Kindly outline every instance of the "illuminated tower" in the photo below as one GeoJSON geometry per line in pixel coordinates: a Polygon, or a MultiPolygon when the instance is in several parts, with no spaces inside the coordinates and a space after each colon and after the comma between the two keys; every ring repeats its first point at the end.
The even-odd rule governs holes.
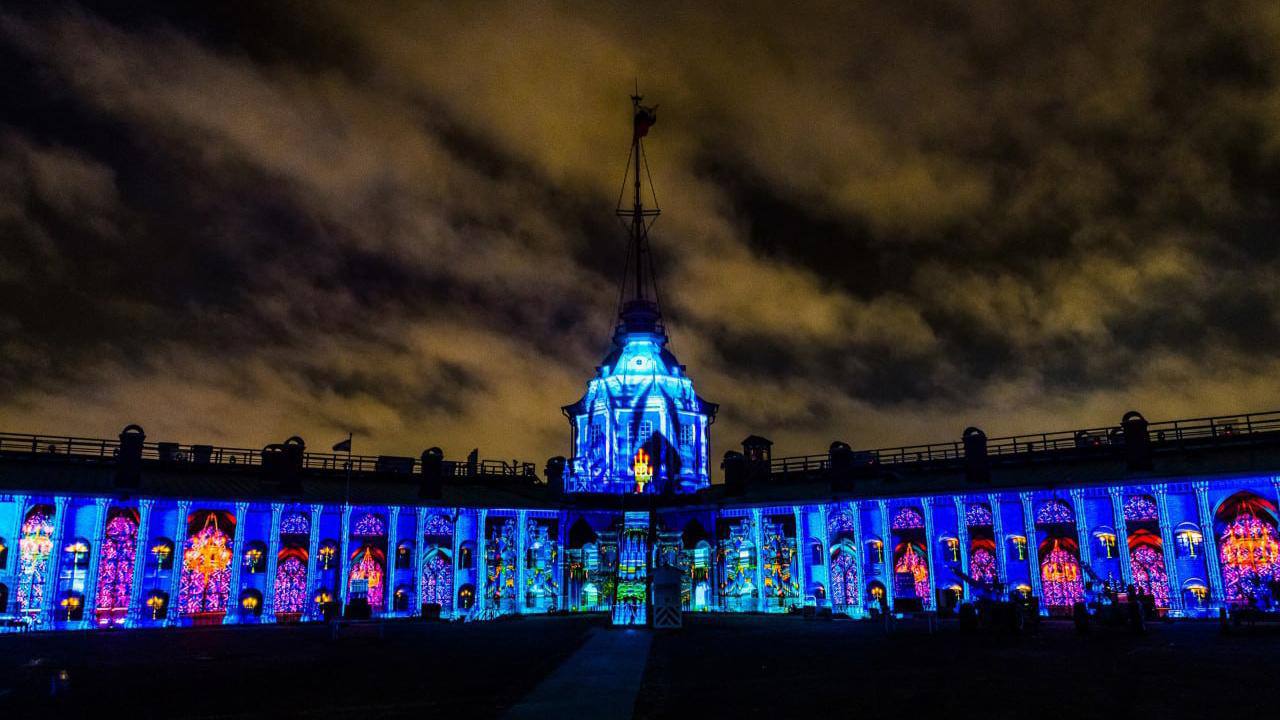
{"type": "Polygon", "coordinates": [[[580,401],[562,408],[571,425],[573,453],[565,481],[568,492],[640,493],[693,492],[709,486],[709,430],[718,406],[700,399],[676,357],[667,349],[668,338],[663,325],[648,239],[649,227],[660,212],[655,197],[651,209],[644,206],[641,176],[648,176],[642,140],[656,120],[655,109],[640,104],[642,98],[635,94],[632,147],[624,182],[633,182],[632,206],[625,209],[620,199],[617,215],[629,221],[629,241],[612,346],[580,401]]]}

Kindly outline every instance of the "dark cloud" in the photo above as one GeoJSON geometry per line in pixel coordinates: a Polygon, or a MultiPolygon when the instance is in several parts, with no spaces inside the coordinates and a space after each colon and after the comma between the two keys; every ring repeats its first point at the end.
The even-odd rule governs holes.
{"type": "Polygon", "coordinates": [[[627,151],[627,95],[636,77],[662,109],[648,147],[664,211],[654,235],[673,346],[705,396],[723,405],[716,431],[722,449],[750,431],[773,436],[783,452],[818,452],[834,437],[865,446],[952,438],[971,423],[995,433],[1111,423],[1132,406],[1155,418],[1261,409],[1277,404],[1280,141],[1280,17],[1270,3],[1006,3],[850,3],[786,13],[764,4],[727,13],[679,4],[597,6],[386,3],[370,10],[343,3],[56,5],[0,14],[0,157],[0,418],[6,429],[101,435],[137,420],[154,436],[252,446],[298,433],[319,444],[354,428],[366,450],[409,454],[430,445],[536,458],[566,451],[568,435],[558,407],[577,398],[608,344],[623,240],[611,212],[627,151]]]}

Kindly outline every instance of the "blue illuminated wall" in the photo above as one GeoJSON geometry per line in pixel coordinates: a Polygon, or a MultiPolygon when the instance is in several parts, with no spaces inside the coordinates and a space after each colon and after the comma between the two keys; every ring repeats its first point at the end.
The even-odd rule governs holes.
{"type": "Polygon", "coordinates": [[[566,476],[566,489],[570,492],[632,493],[693,492],[709,486],[709,427],[717,407],[698,397],[684,368],[666,347],[667,338],[660,325],[631,332],[622,326],[615,336],[613,351],[605,358],[580,401],[563,409],[571,424],[573,455],[566,476]]]}

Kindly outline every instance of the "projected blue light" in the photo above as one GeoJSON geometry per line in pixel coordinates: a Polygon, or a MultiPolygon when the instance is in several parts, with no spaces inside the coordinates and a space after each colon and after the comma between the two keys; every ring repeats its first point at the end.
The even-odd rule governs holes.
{"type": "Polygon", "coordinates": [[[582,400],[564,408],[572,427],[574,453],[565,487],[571,492],[639,493],[690,492],[709,486],[709,428],[717,406],[699,398],[679,361],[665,348],[667,338],[661,327],[632,332],[621,326],[615,337],[615,347],[590,382],[582,400]]]}

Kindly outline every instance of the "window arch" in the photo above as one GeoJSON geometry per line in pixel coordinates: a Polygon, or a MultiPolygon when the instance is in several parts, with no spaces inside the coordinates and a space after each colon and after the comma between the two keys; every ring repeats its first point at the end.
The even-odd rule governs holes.
{"type": "Polygon", "coordinates": [[[1123,514],[1126,520],[1132,522],[1158,521],[1159,515],[1158,508],[1154,499],[1148,495],[1129,495],[1125,500],[1123,507],[1123,514]]]}
{"type": "Polygon", "coordinates": [[[263,611],[263,599],[262,594],[259,590],[250,588],[243,591],[239,597],[239,604],[241,616],[248,618],[255,618],[260,617],[263,611]]]}
{"type": "Polygon", "coordinates": [[[1037,511],[1035,521],[1037,525],[1046,525],[1067,524],[1075,522],[1074,512],[1066,502],[1056,499],[1043,502],[1037,511]]]}
{"type": "Polygon", "coordinates": [[[107,522],[101,547],[97,576],[96,611],[98,624],[123,623],[127,614],[134,578],[134,568],[137,550],[137,521],[134,511],[113,510],[111,519],[107,522]]]}
{"type": "Polygon", "coordinates": [[[469,610],[474,606],[475,598],[475,589],[474,585],[468,583],[461,586],[458,593],[460,610],[469,610]]]}
{"type": "Polygon", "coordinates": [[[1220,540],[1219,549],[1226,599],[1230,604],[1249,604],[1269,583],[1280,577],[1280,538],[1277,533],[1276,509],[1273,504],[1251,492],[1243,491],[1230,496],[1220,505],[1215,518],[1220,540]]]}
{"type": "Polygon", "coordinates": [[[1179,558],[1197,558],[1201,556],[1203,545],[1203,536],[1200,526],[1193,522],[1183,522],[1175,526],[1173,533],[1175,541],[1175,550],[1179,558]]]}
{"type": "Polygon", "coordinates": [[[1169,582],[1165,567],[1161,536],[1144,529],[1131,533],[1129,540],[1131,573],[1134,585],[1144,593],[1153,596],[1156,607],[1169,608],[1169,582]]]}
{"type": "Polygon", "coordinates": [[[148,550],[150,554],[151,558],[150,562],[154,571],[158,572],[171,570],[173,566],[175,551],[175,543],[170,539],[165,537],[161,537],[156,539],[148,550]]]}
{"type": "Polygon", "coordinates": [[[234,533],[235,521],[231,514],[221,511],[199,511],[190,516],[188,528],[189,535],[183,554],[178,604],[180,612],[185,615],[201,615],[225,613],[230,592],[231,564],[234,560],[229,531],[234,533]]]}
{"type": "Polygon", "coordinates": [[[415,545],[412,540],[403,540],[397,544],[395,559],[395,567],[398,569],[409,569],[413,567],[414,563],[414,551],[415,545]]]}
{"type": "Polygon", "coordinates": [[[40,611],[44,606],[44,595],[50,559],[53,548],[52,537],[54,533],[53,507],[48,505],[37,505],[30,510],[23,522],[20,530],[19,551],[20,560],[17,598],[19,611],[33,613],[40,611]]]}
{"type": "Polygon", "coordinates": [[[383,558],[381,551],[370,545],[365,545],[354,553],[351,558],[352,564],[348,578],[348,591],[350,592],[353,583],[360,581],[367,581],[367,602],[371,609],[378,610],[383,607],[385,598],[384,584],[385,574],[383,558]]]}
{"type": "Polygon", "coordinates": [[[910,574],[913,581],[911,587],[914,598],[924,599],[929,597],[929,576],[926,552],[924,548],[913,542],[901,542],[894,548],[894,574],[910,574]]]}
{"type": "Polygon", "coordinates": [[[83,593],[77,590],[67,590],[59,594],[58,618],[67,621],[79,621],[83,619],[85,600],[83,593]]]}
{"type": "Polygon", "coordinates": [[[307,598],[307,552],[299,548],[286,548],[279,553],[276,576],[274,580],[274,593],[275,611],[277,615],[299,615],[305,610],[307,598]]]}
{"type": "Polygon", "coordinates": [[[997,580],[997,572],[994,541],[990,539],[975,539],[971,544],[969,563],[969,576],[981,583],[991,584],[997,580]]]}
{"type": "Polygon", "coordinates": [[[1042,591],[1044,606],[1051,608],[1069,608],[1077,602],[1083,601],[1083,586],[1076,542],[1069,538],[1051,537],[1040,545],[1041,560],[1040,565],[1042,591]]]}
{"type": "Polygon", "coordinates": [[[842,541],[832,551],[829,577],[831,588],[831,602],[834,607],[841,608],[848,606],[856,606],[859,602],[859,582],[856,553],[853,543],[848,541],[842,541]]]}
{"type": "Polygon", "coordinates": [[[459,548],[459,554],[457,560],[457,568],[464,570],[473,568],[475,564],[475,548],[474,543],[470,541],[465,541],[459,548]]]}
{"type": "Polygon", "coordinates": [[[412,596],[412,589],[407,585],[402,584],[396,587],[393,593],[393,611],[398,612],[405,612],[409,610],[410,600],[412,596]]]}
{"type": "Polygon", "coordinates": [[[423,570],[421,604],[439,604],[444,612],[452,611],[453,606],[453,565],[447,551],[438,548],[430,552],[424,563],[423,570]]]}

